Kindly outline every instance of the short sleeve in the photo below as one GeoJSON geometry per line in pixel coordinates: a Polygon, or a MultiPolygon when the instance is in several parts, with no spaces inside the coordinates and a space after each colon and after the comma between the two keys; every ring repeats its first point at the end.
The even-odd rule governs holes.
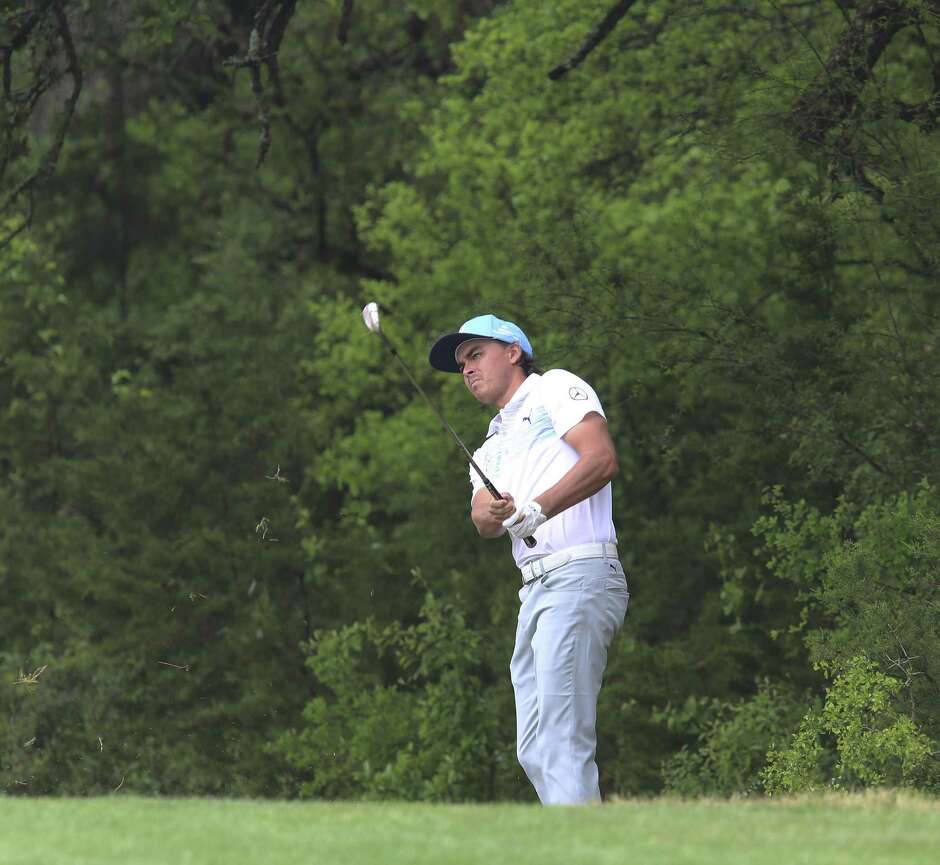
{"type": "MultiPolygon", "coordinates": [[[[478,474],[472,465],[468,465],[469,476],[471,487],[471,499],[476,495],[478,491],[484,487],[484,483],[480,478],[478,474]]],[[[478,454],[478,450],[474,455],[474,459],[479,465],[478,454]]]]}
{"type": "MultiPolygon", "coordinates": [[[[474,469],[472,465],[468,464],[469,477],[472,491],[471,494],[471,500],[485,485],[478,472],[474,469]]],[[[473,455],[473,459],[483,472],[487,473],[487,445],[485,442],[480,448],[476,449],[473,455]]]]}
{"type": "Polygon", "coordinates": [[[585,381],[565,370],[551,370],[542,375],[542,401],[545,406],[557,435],[562,437],[591,412],[595,412],[606,419],[601,403],[592,387],[585,381]]]}

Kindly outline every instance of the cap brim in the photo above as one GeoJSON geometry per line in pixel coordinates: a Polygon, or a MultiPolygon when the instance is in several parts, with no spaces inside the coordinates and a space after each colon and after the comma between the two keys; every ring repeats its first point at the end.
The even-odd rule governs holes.
{"type": "Polygon", "coordinates": [[[474,339],[493,339],[490,336],[459,332],[443,335],[437,340],[432,347],[429,354],[429,361],[432,367],[445,372],[456,373],[460,372],[455,356],[456,351],[461,343],[474,339]]]}

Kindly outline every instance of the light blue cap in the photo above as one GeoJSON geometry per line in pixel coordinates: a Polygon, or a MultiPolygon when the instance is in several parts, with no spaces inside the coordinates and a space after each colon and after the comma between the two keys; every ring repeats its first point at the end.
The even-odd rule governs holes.
{"type": "Polygon", "coordinates": [[[460,371],[455,358],[455,353],[460,344],[471,339],[481,338],[497,340],[509,344],[518,343],[524,353],[530,358],[534,356],[531,344],[523,331],[515,323],[503,320],[490,314],[473,317],[464,323],[458,332],[443,335],[434,343],[429,355],[430,365],[442,371],[456,373],[460,371]]]}

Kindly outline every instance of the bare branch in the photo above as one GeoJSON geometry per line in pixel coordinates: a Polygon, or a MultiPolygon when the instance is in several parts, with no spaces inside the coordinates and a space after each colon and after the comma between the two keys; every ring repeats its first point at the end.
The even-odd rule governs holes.
{"type": "Polygon", "coordinates": [[[351,23],[353,8],[353,0],[343,0],[341,10],[341,14],[337,34],[337,38],[340,43],[344,45],[347,43],[348,35],[351,23]]]}
{"type": "Polygon", "coordinates": [[[584,60],[613,30],[622,18],[626,15],[637,0],[619,0],[608,12],[599,25],[593,30],[577,53],[569,60],[551,70],[547,76],[552,80],[557,80],[581,64],[584,60]]]}
{"type": "Polygon", "coordinates": [[[278,62],[278,52],[288,23],[293,14],[296,4],[296,0],[284,0],[272,19],[266,35],[266,63],[273,88],[275,105],[282,107],[285,103],[278,62]]]}
{"type": "Polygon", "coordinates": [[[25,45],[27,40],[35,27],[41,20],[53,4],[54,0],[44,0],[44,2],[38,3],[32,11],[26,14],[18,30],[14,33],[12,38],[8,47],[11,52],[15,52],[25,45]]]}
{"type": "Polygon", "coordinates": [[[838,440],[844,444],[860,456],[874,469],[882,474],[893,475],[868,454],[857,444],[848,438],[841,430],[837,435],[838,440]]]}
{"type": "Polygon", "coordinates": [[[797,101],[792,111],[792,118],[800,138],[815,144],[822,144],[827,133],[852,113],[856,106],[862,89],[871,76],[875,65],[894,36],[900,29],[916,20],[916,15],[905,0],[869,0],[858,12],[829,55],[821,72],[797,101]]]}
{"type": "Polygon", "coordinates": [[[32,214],[32,193],[37,184],[51,176],[59,159],[66,135],[73,119],[83,83],[83,77],[74,44],[68,20],[61,0],[52,0],[51,7],[55,17],[58,34],[62,42],[68,64],[66,72],[72,79],[72,89],[65,101],[63,113],[53,141],[37,169],[15,186],[0,204],[0,213],[4,212],[10,207],[25,193],[29,195],[29,205],[26,216],[20,225],[0,241],[0,248],[5,246],[28,225],[32,214]]]}
{"type": "Polygon", "coordinates": [[[919,125],[924,132],[933,132],[937,126],[938,117],[940,117],[940,90],[929,99],[912,105],[901,100],[896,100],[898,111],[898,117],[902,120],[919,125]]]}
{"type": "Polygon", "coordinates": [[[262,165],[269,150],[271,138],[270,131],[270,112],[261,77],[260,64],[252,63],[249,68],[252,90],[256,100],[260,128],[259,133],[259,147],[255,165],[256,169],[262,165]]]}
{"type": "Polygon", "coordinates": [[[72,78],[73,85],[72,90],[65,102],[65,110],[59,130],[53,145],[44,162],[43,169],[43,176],[49,176],[58,160],[64,141],[66,133],[74,115],[83,82],[82,72],[78,59],[68,21],[61,0],[54,0],[54,10],[59,30],[65,49],[68,65],[67,72],[72,78]]]}
{"type": "Polygon", "coordinates": [[[25,191],[27,199],[26,213],[23,216],[19,224],[0,240],[0,250],[9,245],[18,235],[31,228],[34,209],[34,202],[33,187],[31,184],[25,191]]]}
{"type": "Polygon", "coordinates": [[[225,65],[249,68],[252,90],[255,97],[260,127],[258,155],[256,161],[256,168],[260,168],[266,158],[271,143],[269,104],[261,73],[262,64],[266,67],[274,92],[275,105],[284,105],[284,99],[279,70],[277,55],[282,39],[296,6],[296,0],[264,0],[254,17],[247,53],[243,58],[228,60],[225,65]]]}
{"type": "Polygon", "coordinates": [[[14,33],[9,43],[0,47],[0,54],[2,54],[3,76],[3,88],[4,98],[9,99],[11,95],[11,63],[13,54],[25,44],[36,25],[47,11],[51,1],[44,7],[40,6],[26,15],[18,30],[14,33]]]}
{"type": "Polygon", "coordinates": [[[940,59],[934,56],[927,39],[918,24],[917,30],[922,43],[927,51],[933,64],[932,74],[933,90],[929,98],[919,103],[911,104],[896,99],[899,119],[918,124],[924,132],[932,132],[936,128],[938,119],[940,115],[940,59]]]}
{"type": "Polygon", "coordinates": [[[264,42],[267,54],[274,54],[278,51],[288,24],[294,12],[297,0],[280,0],[279,6],[266,23],[265,27],[264,42]]]}

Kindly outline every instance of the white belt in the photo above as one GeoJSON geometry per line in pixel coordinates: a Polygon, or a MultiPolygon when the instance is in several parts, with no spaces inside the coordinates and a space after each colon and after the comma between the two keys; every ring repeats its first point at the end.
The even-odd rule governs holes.
{"type": "Polygon", "coordinates": [[[548,555],[527,564],[520,568],[523,584],[526,585],[553,570],[575,560],[594,558],[617,558],[617,545],[612,543],[589,543],[574,546],[559,552],[548,555]]]}

